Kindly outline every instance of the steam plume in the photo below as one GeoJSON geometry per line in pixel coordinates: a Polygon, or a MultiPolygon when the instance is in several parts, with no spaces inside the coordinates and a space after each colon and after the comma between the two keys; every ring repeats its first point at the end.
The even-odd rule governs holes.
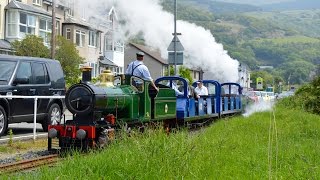
{"type": "MultiPolygon", "coordinates": [[[[122,33],[121,37],[125,40],[142,32],[147,45],[156,48],[160,50],[162,57],[167,58],[167,49],[173,37],[173,15],[163,10],[159,0],[84,0],[80,0],[80,4],[85,7],[89,7],[89,12],[96,14],[99,9],[109,9],[113,6],[115,7],[119,20],[123,20],[127,23],[121,26],[122,33]]],[[[212,75],[211,79],[217,80],[223,82],[228,81],[232,81],[234,82],[238,80],[238,62],[230,57],[224,49],[222,45],[215,42],[215,39],[210,32],[210,31],[191,23],[183,21],[177,21],[177,31],[183,34],[179,37],[185,49],[184,54],[185,56],[184,61],[186,66],[196,68],[202,68],[203,71],[208,71],[212,75]]],[[[100,12],[103,16],[107,12],[100,12]]]]}

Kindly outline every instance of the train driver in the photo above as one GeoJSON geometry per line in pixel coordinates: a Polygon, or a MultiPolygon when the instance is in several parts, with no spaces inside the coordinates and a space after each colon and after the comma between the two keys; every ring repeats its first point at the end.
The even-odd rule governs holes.
{"type": "Polygon", "coordinates": [[[148,69],[144,64],[143,62],[144,58],[144,53],[142,52],[137,52],[136,55],[137,55],[137,59],[129,64],[126,71],[126,74],[131,75],[133,75],[147,80],[151,81],[151,85],[158,91],[159,91],[158,87],[156,87],[148,69]]]}
{"type": "Polygon", "coordinates": [[[197,82],[197,86],[194,90],[197,95],[197,96],[195,97],[200,98],[200,96],[206,95],[206,96],[208,95],[208,91],[207,87],[204,86],[202,81],[201,80],[197,82]]]}

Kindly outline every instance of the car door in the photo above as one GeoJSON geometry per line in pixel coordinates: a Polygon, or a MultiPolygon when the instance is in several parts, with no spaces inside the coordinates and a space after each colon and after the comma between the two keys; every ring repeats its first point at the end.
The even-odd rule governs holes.
{"type": "MultiPolygon", "coordinates": [[[[35,95],[40,96],[50,96],[50,92],[49,90],[50,86],[50,82],[47,69],[45,63],[39,62],[33,62],[32,65],[33,82],[33,86],[35,90],[35,95]]],[[[38,107],[37,111],[38,115],[43,116],[45,112],[46,114],[47,108],[47,104],[48,106],[49,99],[38,99],[38,107]]]]}
{"type": "MultiPolygon", "coordinates": [[[[32,79],[31,62],[20,62],[14,79],[12,85],[11,90],[13,95],[27,96],[31,96],[35,95],[35,90],[32,86],[32,79]]],[[[33,113],[34,101],[33,99],[19,98],[13,98],[11,101],[10,106],[12,117],[12,121],[15,122],[25,122],[32,121],[33,113]]]]}

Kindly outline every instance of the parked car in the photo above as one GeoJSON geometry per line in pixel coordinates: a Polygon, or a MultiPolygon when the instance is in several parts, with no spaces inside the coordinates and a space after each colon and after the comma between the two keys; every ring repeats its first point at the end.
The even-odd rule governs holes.
{"type": "MultiPolygon", "coordinates": [[[[65,80],[63,71],[59,61],[48,59],[29,57],[14,56],[4,55],[0,55],[0,96],[11,95],[34,96],[58,96],[65,95],[65,80]]],[[[9,123],[33,122],[34,104],[34,99],[18,98],[6,98],[0,97],[0,136],[6,133],[9,123]]],[[[41,123],[44,131],[47,131],[48,125],[60,123],[62,114],[64,110],[64,99],[38,99],[37,116],[37,122],[41,123]]]]}
{"type": "Polygon", "coordinates": [[[248,91],[243,94],[246,96],[251,100],[255,102],[258,102],[262,100],[261,92],[259,91],[248,91]]]}

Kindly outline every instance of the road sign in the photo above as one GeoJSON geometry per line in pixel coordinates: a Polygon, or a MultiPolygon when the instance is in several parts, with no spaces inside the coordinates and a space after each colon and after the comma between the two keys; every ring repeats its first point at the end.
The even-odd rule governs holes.
{"type": "MultiPolygon", "coordinates": [[[[183,65],[183,52],[177,52],[176,61],[176,65],[183,65]]],[[[168,52],[168,62],[170,65],[174,65],[175,64],[174,59],[174,52],[168,52]]]]}
{"type": "Polygon", "coordinates": [[[256,79],[256,89],[259,90],[263,90],[263,78],[259,77],[256,79]]]}
{"type": "MultiPolygon", "coordinates": [[[[176,37],[176,51],[184,51],[184,48],[180,41],[178,37],[176,37]]],[[[174,37],[169,46],[167,49],[167,51],[174,51],[174,43],[175,37],[174,37]]]]}

